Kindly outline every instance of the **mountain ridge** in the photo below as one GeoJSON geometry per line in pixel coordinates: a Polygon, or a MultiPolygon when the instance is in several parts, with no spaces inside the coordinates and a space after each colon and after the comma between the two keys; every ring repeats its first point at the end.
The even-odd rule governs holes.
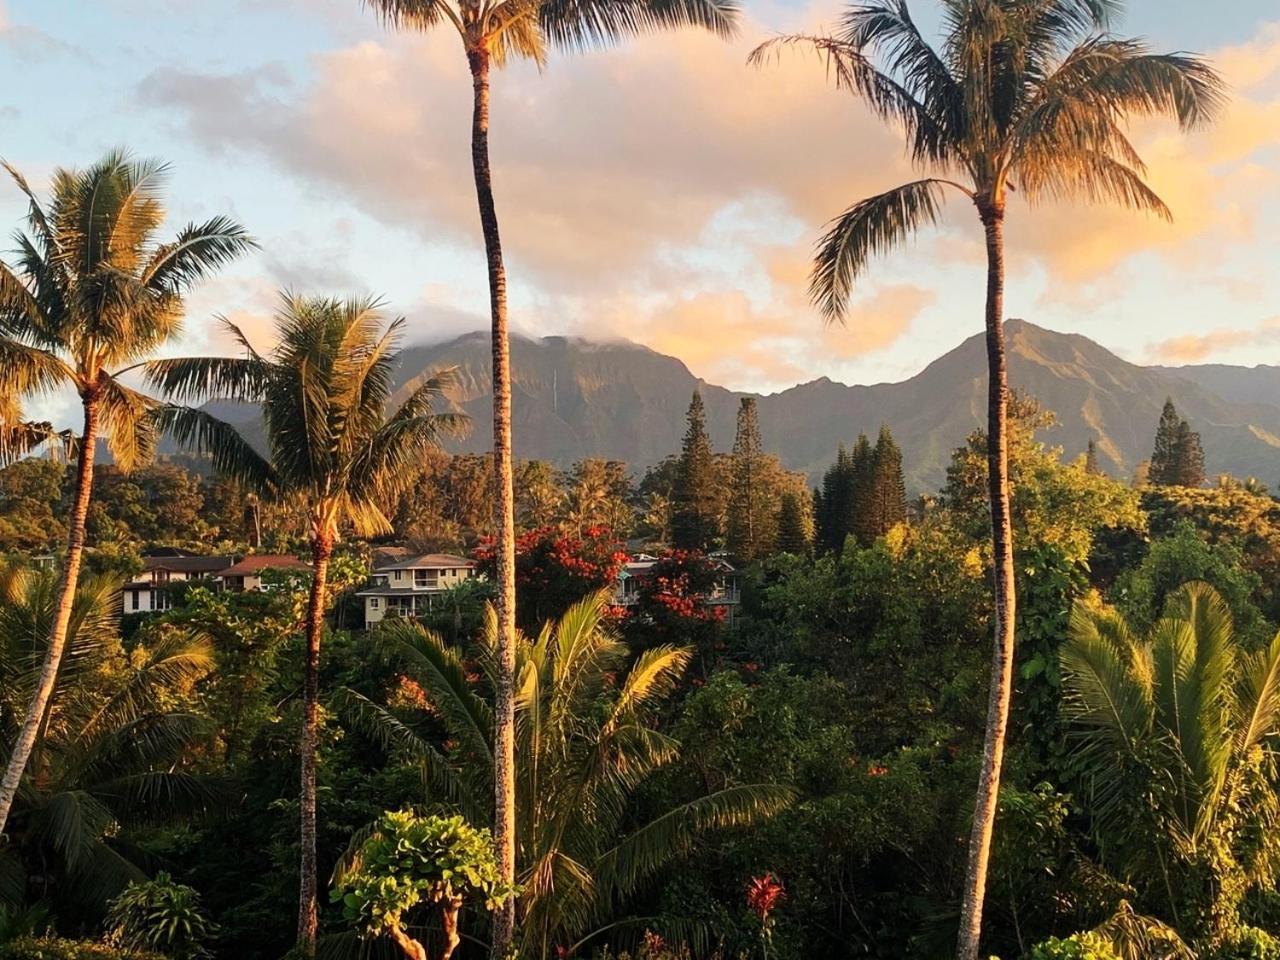
{"type": "MultiPolygon", "coordinates": [[[[516,456],[549,460],[564,466],[587,455],[621,459],[639,471],[678,450],[688,401],[695,386],[702,390],[712,442],[719,451],[731,447],[737,406],[742,396],[756,397],[764,444],[789,467],[816,477],[834,457],[838,443],[851,444],[860,431],[873,435],[886,422],[903,450],[908,485],[914,492],[933,491],[943,482],[949,453],[986,420],[986,364],[984,336],[976,333],[905,380],[867,385],[841,383],[825,376],[769,394],[732,390],[700,379],[682,361],[631,341],[559,336],[512,338],[513,424],[516,456]]],[[[1168,395],[1203,438],[1209,475],[1222,472],[1280,481],[1280,368],[1207,365],[1172,368],[1131,364],[1082,334],[1053,332],[1021,319],[1006,322],[1011,384],[1056,413],[1060,423],[1043,438],[1073,458],[1095,438],[1103,467],[1116,476],[1128,476],[1149,453],[1161,406],[1168,395]]],[[[412,345],[402,351],[397,400],[434,369],[457,367],[453,403],[472,417],[474,428],[467,439],[451,446],[458,451],[487,451],[491,386],[488,334],[479,330],[440,343],[412,345]]],[[[214,403],[210,408],[260,437],[255,411],[214,403]]]]}

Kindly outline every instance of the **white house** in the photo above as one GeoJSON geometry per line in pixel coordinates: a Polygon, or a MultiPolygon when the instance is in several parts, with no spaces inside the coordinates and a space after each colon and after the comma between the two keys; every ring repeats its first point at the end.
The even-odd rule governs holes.
{"type": "Polygon", "coordinates": [[[124,614],[147,613],[166,610],[171,606],[169,588],[172,583],[209,579],[236,563],[236,557],[231,555],[209,556],[194,556],[183,551],[174,549],[143,556],[143,572],[122,587],[122,610],[124,614]]]}
{"type": "Polygon", "coordinates": [[[369,584],[355,594],[364,600],[366,630],[390,615],[409,617],[420,615],[428,611],[436,598],[449,589],[458,585],[476,575],[474,562],[456,555],[436,553],[387,560],[375,565],[369,584]]]}

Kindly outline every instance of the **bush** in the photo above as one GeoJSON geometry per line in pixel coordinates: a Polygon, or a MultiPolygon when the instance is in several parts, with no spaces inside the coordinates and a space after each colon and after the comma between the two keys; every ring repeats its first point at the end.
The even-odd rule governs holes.
{"type": "Polygon", "coordinates": [[[111,904],[107,919],[110,941],[127,949],[144,950],[162,950],[176,960],[202,960],[210,955],[204,944],[216,934],[216,928],[204,913],[199,895],[192,887],[173,882],[169,874],[160,871],[153,880],[131,883],[111,904]]]}
{"type": "Polygon", "coordinates": [[[0,946],[0,960],[167,960],[162,954],[144,951],[136,951],[92,941],[71,940],[58,938],[31,938],[23,937],[0,946]]]}
{"type": "Polygon", "coordinates": [[[1228,937],[1226,942],[1210,954],[1208,960],[1280,960],[1280,940],[1260,928],[1248,926],[1241,926],[1228,937]]]}
{"type": "Polygon", "coordinates": [[[1093,933],[1081,933],[1062,939],[1055,937],[1050,938],[1033,947],[1026,960],[1121,960],[1120,956],[1109,941],[1093,933]]]}

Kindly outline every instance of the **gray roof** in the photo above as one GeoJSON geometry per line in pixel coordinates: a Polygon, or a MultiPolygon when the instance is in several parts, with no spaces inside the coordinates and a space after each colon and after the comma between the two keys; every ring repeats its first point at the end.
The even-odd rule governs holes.
{"type": "Polygon", "coordinates": [[[144,571],[162,570],[192,574],[199,573],[215,573],[226,569],[236,562],[236,556],[225,555],[221,556],[143,556],[144,571]]]}
{"type": "Polygon", "coordinates": [[[374,572],[415,569],[438,569],[473,568],[476,564],[469,559],[456,555],[440,553],[434,553],[414,556],[374,566],[374,572]]]}

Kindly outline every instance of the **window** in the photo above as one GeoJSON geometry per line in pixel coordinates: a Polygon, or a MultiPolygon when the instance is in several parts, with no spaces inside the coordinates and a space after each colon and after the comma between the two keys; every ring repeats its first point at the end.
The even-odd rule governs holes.
{"type": "Polygon", "coordinates": [[[394,573],[394,579],[399,582],[402,578],[402,571],[396,570],[394,573]]]}
{"type": "Polygon", "coordinates": [[[139,607],[139,591],[135,590],[130,592],[130,611],[137,611],[139,607]]]}
{"type": "Polygon", "coordinates": [[[370,609],[379,609],[380,605],[380,600],[376,597],[371,597],[369,600],[370,609]]]}

